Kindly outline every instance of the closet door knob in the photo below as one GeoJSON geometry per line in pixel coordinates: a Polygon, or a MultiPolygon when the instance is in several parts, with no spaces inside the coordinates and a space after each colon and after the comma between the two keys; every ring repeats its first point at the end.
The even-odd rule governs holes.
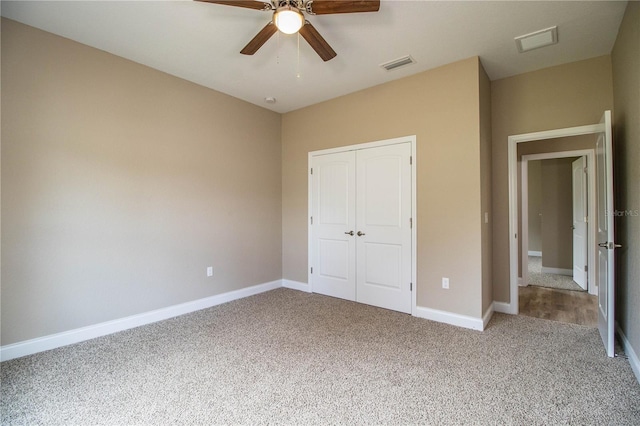
{"type": "Polygon", "coordinates": [[[363,236],[366,234],[360,231],[358,231],[357,234],[357,236],[363,236]]]}
{"type": "Polygon", "coordinates": [[[354,231],[350,231],[348,232],[344,232],[344,234],[352,236],[354,235],[354,231]]]}

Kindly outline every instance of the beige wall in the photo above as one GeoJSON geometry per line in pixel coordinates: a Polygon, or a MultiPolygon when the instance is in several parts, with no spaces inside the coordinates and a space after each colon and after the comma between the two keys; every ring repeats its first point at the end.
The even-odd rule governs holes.
{"type": "Polygon", "coordinates": [[[542,267],[573,270],[573,232],[571,228],[573,221],[572,188],[572,163],[576,158],[555,159],[543,160],[541,168],[542,180],[542,267]]]}
{"type": "Polygon", "coordinates": [[[478,317],[482,314],[480,150],[480,64],[478,58],[471,58],[285,114],[282,121],[283,253],[283,275],[285,279],[306,282],[308,262],[307,221],[308,216],[307,171],[308,152],[323,149],[411,135],[417,135],[417,157],[418,265],[417,302],[421,306],[478,317]],[[441,289],[441,277],[450,277],[450,290],[441,289]]]}
{"type": "Polygon", "coordinates": [[[529,161],[527,166],[528,172],[527,188],[528,196],[527,204],[528,206],[528,251],[533,251],[542,252],[542,203],[542,177],[541,170],[542,160],[535,160],[529,161]]]}
{"type": "Polygon", "coordinates": [[[629,212],[616,217],[616,240],[624,246],[616,252],[617,265],[616,278],[617,301],[616,306],[616,319],[637,354],[640,354],[640,168],[640,6],[639,2],[632,1],[628,3],[626,12],[612,53],[614,106],[614,135],[616,202],[616,209],[622,212],[629,212]]]}
{"type": "Polygon", "coordinates": [[[482,310],[484,315],[491,306],[493,302],[492,251],[491,188],[491,145],[492,141],[491,134],[491,83],[484,69],[481,64],[480,69],[480,155],[481,167],[480,171],[481,201],[482,259],[482,310]],[[487,215],[488,221],[485,221],[485,214],[487,215]]]}
{"type": "Polygon", "coordinates": [[[612,109],[613,103],[612,94],[611,61],[609,55],[558,66],[503,79],[492,82],[492,154],[493,258],[493,277],[494,299],[501,302],[509,302],[509,236],[508,165],[507,158],[508,136],[513,135],[546,130],[598,123],[604,110],[612,109]]]}
{"type": "Polygon", "coordinates": [[[109,54],[11,21],[2,19],[2,345],[128,316],[281,278],[281,184],[280,115],[109,54]],[[206,279],[205,268],[213,265],[215,277],[206,279]]]}

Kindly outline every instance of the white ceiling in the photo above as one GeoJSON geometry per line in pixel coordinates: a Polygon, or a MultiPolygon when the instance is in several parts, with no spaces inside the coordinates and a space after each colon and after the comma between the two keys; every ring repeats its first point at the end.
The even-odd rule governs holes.
{"type": "Polygon", "coordinates": [[[332,60],[324,63],[301,37],[298,60],[297,35],[276,34],[253,56],[240,55],[240,51],[272,17],[268,12],[190,1],[1,1],[2,16],[72,39],[278,112],[286,112],[476,55],[480,57],[489,77],[493,80],[551,66],[611,53],[627,1],[469,1],[414,1],[382,0],[379,13],[371,13],[312,16],[307,17],[339,55],[332,60]],[[549,27],[558,25],[559,44],[519,54],[514,43],[514,37],[549,27]],[[418,63],[388,73],[378,65],[411,54],[418,63]],[[266,104],[264,97],[275,97],[278,103],[266,104]]]}

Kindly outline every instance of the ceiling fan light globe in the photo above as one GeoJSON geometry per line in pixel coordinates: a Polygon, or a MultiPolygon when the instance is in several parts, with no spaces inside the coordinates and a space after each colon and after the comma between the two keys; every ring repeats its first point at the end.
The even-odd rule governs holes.
{"type": "Polygon", "coordinates": [[[279,9],[274,13],[274,22],[277,28],[282,32],[286,34],[293,34],[299,31],[304,24],[304,18],[300,12],[296,9],[287,6],[279,9]]]}

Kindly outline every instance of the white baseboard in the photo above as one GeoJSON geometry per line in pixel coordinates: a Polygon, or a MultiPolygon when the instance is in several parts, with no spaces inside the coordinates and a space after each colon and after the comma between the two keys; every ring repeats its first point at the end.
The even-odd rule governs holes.
{"type": "Polygon", "coordinates": [[[573,269],[566,269],[560,268],[546,267],[542,266],[541,268],[541,272],[544,273],[555,274],[562,275],[573,276],[573,269]]]}
{"type": "Polygon", "coordinates": [[[297,290],[309,293],[311,293],[311,289],[309,285],[309,284],[301,282],[291,280],[283,279],[282,282],[282,286],[286,288],[297,290]]]}
{"type": "Polygon", "coordinates": [[[0,347],[0,362],[80,342],[174,317],[225,303],[231,301],[265,292],[282,287],[282,279],[261,284],[221,294],[163,308],[110,321],[24,341],[0,347]]]}
{"type": "Polygon", "coordinates": [[[491,319],[493,315],[494,311],[494,303],[496,302],[492,302],[490,306],[485,313],[482,320],[483,322],[483,326],[482,330],[484,330],[491,319]]]}
{"type": "Polygon", "coordinates": [[[527,286],[524,283],[523,277],[518,277],[518,286],[527,286]]]}
{"type": "Polygon", "coordinates": [[[537,257],[542,257],[542,252],[540,251],[528,251],[528,256],[537,257]]]}
{"type": "Polygon", "coordinates": [[[457,314],[445,311],[442,311],[424,307],[416,306],[414,316],[417,317],[466,328],[481,331],[483,330],[483,319],[464,315],[457,314]]]}
{"type": "Polygon", "coordinates": [[[625,353],[628,357],[628,360],[633,371],[639,383],[640,383],[640,360],[624,333],[621,329],[618,323],[616,323],[616,328],[619,335],[625,353]]]}
{"type": "Polygon", "coordinates": [[[516,315],[517,311],[512,307],[510,303],[494,301],[493,304],[494,312],[516,315]]]}

